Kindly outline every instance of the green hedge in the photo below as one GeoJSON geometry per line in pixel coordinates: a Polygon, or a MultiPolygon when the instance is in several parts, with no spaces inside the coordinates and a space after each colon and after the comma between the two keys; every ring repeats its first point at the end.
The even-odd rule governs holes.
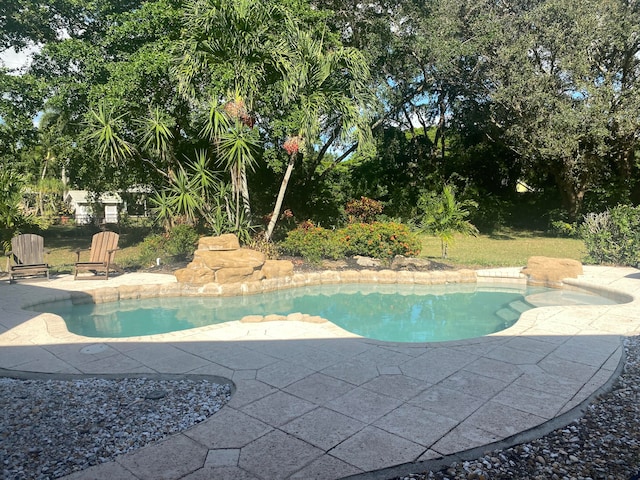
{"type": "Polygon", "coordinates": [[[314,225],[309,222],[304,222],[303,224],[288,233],[286,239],[281,243],[280,248],[283,253],[297,256],[301,256],[308,260],[315,262],[319,261],[324,258],[333,259],[337,259],[345,256],[345,245],[341,243],[333,230],[328,230],[314,225]]]}
{"type": "Polygon", "coordinates": [[[397,255],[412,256],[418,256],[422,247],[419,237],[415,234],[404,224],[393,222],[375,222],[373,223],[357,223],[351,224],[335,232],[344,243],[347,255],[362,255],[377,258],[391,258],[397,255]]]}
{"type": "Polygon", "coordinates": [[[298,255],[312,261],[318,261],[324,258],[333,260],[349,256],[360,255],[384,259],[392,258],[396,255],[413,256],[419,255],[421,247],[421,242],[417,234],[413,233],[406,225],[395,222],[354,223],[340,229],[330,230],[306,222],[287,234],[287,238],[280,245],[282,252],[294,255],[298,255]]]}

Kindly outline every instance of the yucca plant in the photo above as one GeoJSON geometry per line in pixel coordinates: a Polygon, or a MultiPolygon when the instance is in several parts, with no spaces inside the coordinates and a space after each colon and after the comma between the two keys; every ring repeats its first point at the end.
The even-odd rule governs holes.
{"type": "Polygon", "coordinates": [[[124,114],[114,115],[113,109],[104,101],[97,104],[97,109],[91,109],[88,114],[88,124],[90,128],[87,134],[87,138],[96,145],[100,156],[115,164],[123,160],[131,157],[135,151],[135,147],[124,138],[122,134],[124,114]]]}

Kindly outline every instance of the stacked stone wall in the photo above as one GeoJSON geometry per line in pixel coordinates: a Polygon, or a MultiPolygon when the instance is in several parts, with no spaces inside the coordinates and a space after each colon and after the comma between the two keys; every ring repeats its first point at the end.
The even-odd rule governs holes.
{"type": "Polygon", "coordinates": [[[183,283],[202,285],[210,283],[224,284],[260,281],[266,279],[285,277],[293,275],[293,265],[290,261],[282,260],[267,260],[263,253],[245,248],[241,248],[237,237],[231,233],[215,237],[202,237],[199,241],[193,260],[186,268],[180,269],[174,273],[178,282],[183,283]]]}

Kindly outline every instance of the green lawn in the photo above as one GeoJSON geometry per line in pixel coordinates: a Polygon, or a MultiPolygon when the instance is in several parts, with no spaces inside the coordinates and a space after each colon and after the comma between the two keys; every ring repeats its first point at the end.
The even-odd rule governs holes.
{"type": "MultiPolygon", "coordinates": [[[[490,235],[479,235],[475,237],[456,236],[455,242],[449,246],[448,257],[442,262],[455,266],[484,267],[515,266],[525,266],[528,258],[532,256],[543,256],[567,258],[583,261],[586,254],[583,241],[576,239],[548,237],[539,232],[527,231],[505,231],[498,234],[490,235]]],[[[439,238],[424,236],[421,256],[441,261],[441,246],[439,238]]]]}

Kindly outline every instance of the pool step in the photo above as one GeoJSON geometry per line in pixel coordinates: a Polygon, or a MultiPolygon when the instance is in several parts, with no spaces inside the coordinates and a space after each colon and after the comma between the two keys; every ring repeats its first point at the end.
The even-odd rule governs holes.
{"type": "Polygon", "coordinates": [[[517,300],[512,302],[507,306],[497,311],[496,315],[506,322],[511,323],[517,321],[522,313],[532,308],[533,307],[529,304],[521,300],[517,300]]]}
{"type": "Polygon", "coordinates": [[[520,313],[520,314],[532,308],[532,306],[523,301],[519,300],[518,300],[511,302],[509,305],[510,308],[520,313]]]}
{"type": "Polygon", "coordinates": [[[497,316],[506,322],[511,323],[519,319],[521,312],[516,311],[510,308],[505,307],[497,311],[496,314],[497,316]]]}

